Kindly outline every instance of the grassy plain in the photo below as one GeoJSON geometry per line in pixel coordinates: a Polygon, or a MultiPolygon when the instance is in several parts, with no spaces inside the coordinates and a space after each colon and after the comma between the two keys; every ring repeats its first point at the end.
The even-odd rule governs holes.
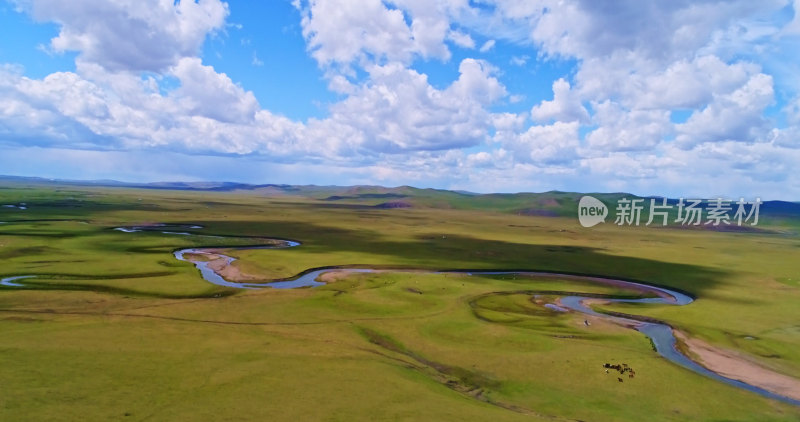
{"type": "Polygon", "coordinates": [[[205,283],[191,264],[175,260],[171,252],[181,247],[256,244],[269,237],[300,240],[303,246],[280,250],[238,250],[230,252],[243,272],[274,278],[290,277],[308,268],[337,265],[440,269],[528,269],[617,277],[677,288],[698,298],[690,306],[616,305],[608,309],[656,317],[714,345],[738,350],[764,366],[800,378],[800,237],[789,229],[770,233],[738,233],[603,225],[583,230],[573,218],[516,215],[492,210],[418,207],[395,209],[374,208],[372,202],[261,195],[253,192],[193,192],[66,186],[9,186],[0,189],[0,204],[26,204],[27,209],[0,208],[0,276],[38,275],[22,281],[27,288],[0,287],[0,420],[583,420],[598,421],[681,420],[792,421],[800,418],[800,410],[696,375],[660,358],[642,334],[599,321],[586,328],[582,317],[555,312],[530,301],[534,289],[619,294],[612,288],[566,280],[444,274],[359,274],[315,289],[235,291],[205,283]],[[159,222],[200,224],[205,228],[186,231],[207,236],[118,232],[113,227],[159,222]],[[601,368],[605,362],[628,364],[636,369],[637,377],[620,382],[601,368]]]}

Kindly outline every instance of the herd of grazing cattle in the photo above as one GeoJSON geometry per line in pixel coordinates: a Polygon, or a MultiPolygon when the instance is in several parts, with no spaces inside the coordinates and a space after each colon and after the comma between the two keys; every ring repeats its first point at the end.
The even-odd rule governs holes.
{"type": "MultiPolygon", "coordinates": [[[[636,372],[625,363],[619,364],[612,364],[606,363],[602,366],[605,368],[605,372],[608,373],[610,369],[617,370],[619,374],[623,375],[628,372],[628,378],[634,378],[636,372]]],[[[618,377],[618,382],[623,382],[623,377],[618,377]]]]}

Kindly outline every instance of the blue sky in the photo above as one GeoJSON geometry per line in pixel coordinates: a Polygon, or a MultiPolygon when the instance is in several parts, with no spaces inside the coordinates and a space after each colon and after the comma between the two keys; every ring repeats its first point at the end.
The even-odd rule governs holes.
{"type": "Polygon", "coordinates": [[[178,1],[0,0],[0,173],[72,179],[115,179],[128,181],[221,180],[257,183],[407,185],[492,192],[564,190],[581,191],[617,191],[672,196],[800,198],[800,79],[800,20],[796,14],[800,1],[726,1],[616,2],[536,0],[412,0],[178,1]]]}

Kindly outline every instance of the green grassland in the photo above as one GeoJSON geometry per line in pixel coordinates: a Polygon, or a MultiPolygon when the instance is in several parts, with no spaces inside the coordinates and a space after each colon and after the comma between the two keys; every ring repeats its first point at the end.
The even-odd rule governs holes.
{"type": "Polygon", "coordinates": [[[396,209],[373,207],[392,198],[322,191],[306,196],[261,191],[207,192],[10,183],[0,188],[0,205],[25,203],[28,209],[0,208],[0,276],[37,275],[20,288],[0,286],[0,420],[383,420],[792,421],[800,419],[800,409],[710,380],[674,365],[658,356],[641,333],[599,321],[587,328],[580,315],[558,313],[531,301],[539,292],[562,291],[620,295],[634,294],[611,287],[556,278],[407,273],[358,274],[314,289],[235,291],[204,282],[192,264],[175,260],[171,252],[184,247],[254,245],[274,237],[301,241],[300,248],[231,250],[241,271],[269,279],[290,277],[309,268],[340,265],[429,269],[524,269],[617,277],[680,289],[698,299],[689,306],[615,304],[605,309],[655,317],[710,343],[740,351],[766,367],[800,378],[800,238],[792,231],[797,221],[783,219],[771,231],[746,233],[602,225],[586,230],[573,217],[522,215],[514,210],[547,206],[521,197],[475,203],[458,193],[409,193],[413,207],[396,209]],[[121,233],[113,227],[157,222],[199,224],[205,228],[185,230],[202,236],[183,236],[151,232],[121,233]],[[638,376],[620,382],[601,368],[605,362],[630,364],[638,376]]]}

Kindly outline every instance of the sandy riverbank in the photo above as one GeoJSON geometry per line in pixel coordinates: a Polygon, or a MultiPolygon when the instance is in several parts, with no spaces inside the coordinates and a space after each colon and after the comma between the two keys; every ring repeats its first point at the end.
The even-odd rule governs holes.
{"type": "Polygon", "coordinates": [[[689,337],[684,333],[677,330],[673,330],[675,337],[687,346],[688,350],[696,356],[695,360],[710,370],[726,377],[742,381],[774,393],[795,399],[800,400],[800,380],[768,369],[752,361],[747,357],[735,351],[728,350],[713,346],[701,340],[689,337]]]}

